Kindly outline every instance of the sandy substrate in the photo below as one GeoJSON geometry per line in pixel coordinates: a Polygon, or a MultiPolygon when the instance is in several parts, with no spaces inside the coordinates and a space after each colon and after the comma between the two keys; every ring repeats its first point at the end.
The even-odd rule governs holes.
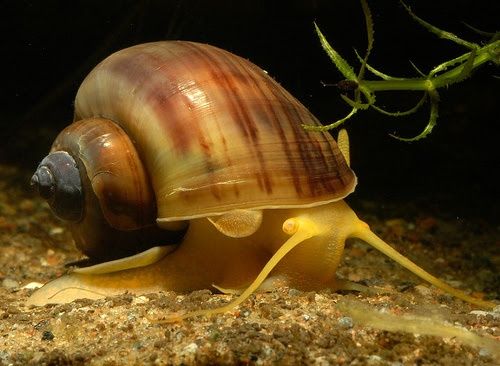
{"type": "MultiPolygon", "coordinates": [[[[28,175],[12,167],[0,166],[0,365],[53,365],[82,364],[105,365],[138,364],[252,364],[260,365],[280,364],[420,365],[492,365],[500,363],[500,309],[485,311],[453,298],[426,284],[387,258],[360,242],[351,242],[346,249],[338,276],[384,290],[379,294],[362,293],[302,292],[288,288],[253,296],[233,311],[208,318],[196,318],[173,324],[161,324],[156,321],[172,312],[221,305],[233,298],[229,295],[212,294],[208,289],[188,294],[165,293],[137,296],[127,295],[97,301],[81,300],[70,304],[35,308],[25,307],[25,301],[33,290],[24,287],[32,282],[46,282],[66,272],[65,263],[79,259],[81,255],[72,247],[70,234],[52,215],[45,204],[27,191],[28,175]]],[[[498,298],[499,228],[480,220],[457,220],[417,211],[415,207],[385,204],[386,217],[377,217],[377,205],[372,202],[357,202],[358,215],[371,224],[372,229],[414,261],[449,283],[486,299],[498,298]]]]}

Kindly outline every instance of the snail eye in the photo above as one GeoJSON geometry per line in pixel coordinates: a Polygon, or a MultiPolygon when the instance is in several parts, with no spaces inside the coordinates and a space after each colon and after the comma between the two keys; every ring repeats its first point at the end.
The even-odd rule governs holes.
{"type": "Polygon", "coordinates": [[[31,179],[31,184],[38,192],[49,204],[54,213],[61,219],[69,221],[77,221],[81,219],[83,208],[83,194],[80,174],[76,163],[72,156],[66,152],[60,151],[51,153],[42,160],[31,179]]]}

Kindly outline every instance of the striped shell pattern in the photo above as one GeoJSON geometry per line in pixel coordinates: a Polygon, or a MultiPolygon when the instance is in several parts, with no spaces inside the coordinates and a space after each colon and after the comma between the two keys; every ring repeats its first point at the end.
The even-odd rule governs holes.
{"type": "Polygon", "coordinates": [[[100,117],[114,121],[126,132],[136,147],[151,181],[156,200],[159,220],[174,221],[221,214],[231,209],[299,207],[310,207],[341,199],[354,190],[356,179],[333,139],[327,132],[306,132],[301,125],[319,125],[318,120],[299,102],[261,69],[247,60],[213,46],[185,41],[166,41],[138,45],[116,52],[100,63],[86,78],[79,89],[75,103],[75,115],[77,120],[100,117]]]}

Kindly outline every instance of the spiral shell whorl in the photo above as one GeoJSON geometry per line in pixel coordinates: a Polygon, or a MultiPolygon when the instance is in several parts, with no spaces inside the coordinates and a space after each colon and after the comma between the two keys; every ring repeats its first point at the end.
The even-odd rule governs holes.
{"type": "Polygon", "coordinates": [[[320,124],[307,109],[262,70],[248,61],[218,48],[202,44],[178,41],[149,43],[129,48],[113,54],[96,67],[83,82],[76,99],[76,114],[79,118],[102,117],[115,121],[126,131],[134,142],[150,176],[156,196],[159,218],[173,221],[182,219],[219,214],[231,209],[312,206],[340,199],[354,190],[356,178],[346,163],[335,142],[329,134],[303,131],[302,124],[320,124]]]}

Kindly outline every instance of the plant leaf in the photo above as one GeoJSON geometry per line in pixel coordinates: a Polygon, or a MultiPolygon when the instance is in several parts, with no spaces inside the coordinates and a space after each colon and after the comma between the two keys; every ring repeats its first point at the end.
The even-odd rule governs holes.
{"type": "Polygon", "coordinates": [[[411,8],[401,1],[402,6],[403,6],[412,18],[422,26],[432,33],[436,34],[440,38],[450,40],[458,44],[471,49],[478,48],[479,46],[477,44],[463,40],[451,32],[445,31],[434,26],[415,15],[411,10],[411,8]]]}
{"type": "Polygon", "coordinates": [[[374,39],[374,33],[373,22],[371,12],[366,0],[361,0],[361,3],[365,19],[367,35],[367,48],[366,53],[360,68],[358,75],[358,80],[362,80],[364,76],[365,69],[367,62],[369,56],[373,47],[374,39]]]}
{"type": "Polygon", "coordinates": [[[328,131],[335,128],[339,126],[354,115],[358,110],[357,108],[353,108],[347,116],[330,124],[322,126],[320,126],[302,125],[303,128],[308,131],[314,131],[319,132],[324,131],[328,131]]]}
{"type": "Polygon", "coordinates": [[[408,110],[400,112],[401,111],[395,112],[390,112],[385,110],[380,107],[373,105],[372,106],[375,110],[383,114],[395,117],[406,116],[414,113],[418,111],[418,110],[424,103],[427,97],[427,93],[424,93],[420,100],[419,100],[415,106],[408,110]]]}
{"type": "Polygon", "coordinates": [[[431,104],[429,121],[424,129],[420,134],[416,136],[411,138],[407,138],[399,137],[391,133],[390,136],[402,141],[411,142],[419,140],[426,137],[427,135],[431,133],[432,129],[435,127],[438,116],[438,111],[439,95],[437,90],[433,89],[428,91],[428,96],[429,94],[431,104]]]}
{"type": "Polygon", "coordinates": [[[321,44],[323,48],[331,60],[346,79],[350,80],[357,81],[357,78],[352,67],[348,64],[346,60],[342,58],[338,52],[333,49],[333,48],[326,39],[316,23],[314,22],[315,29],[318,36],[321,44]]]}

